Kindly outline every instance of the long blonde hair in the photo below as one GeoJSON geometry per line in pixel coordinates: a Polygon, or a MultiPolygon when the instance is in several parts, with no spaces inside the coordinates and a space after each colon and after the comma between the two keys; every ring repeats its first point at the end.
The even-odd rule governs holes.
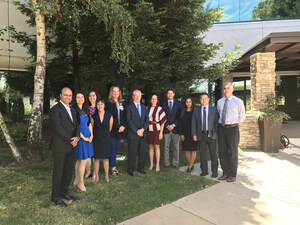
{"type": "Polygon", "coordinates": [[[113,90],[114,88],[118,88],[119,90],[119,94],[118,101],[121,105],[122,101],[122,94],[121,90],[119,86],[112,86],[110,89],[108,99],[109,102],[114,103],[113,96],[112,97],[113,90]]]}

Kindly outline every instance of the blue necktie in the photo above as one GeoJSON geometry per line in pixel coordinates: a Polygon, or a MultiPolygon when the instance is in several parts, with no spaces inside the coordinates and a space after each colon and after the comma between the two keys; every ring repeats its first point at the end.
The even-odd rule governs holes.
{"type": "Polygon", "coordinates": [[[141,113],[140,104],[137,104],[137,109],[140,117],[141,117],[141,113]]]}
{"type": "Polygon", "coordinates": [[[172,111],[172,101],[169,102],[169,108],[171,114],[172,111]]]}
{"type": "Polygon", "coordinates": [[[206,107],[203,107],[203,127],[202,129],[205,133],[207,131],[206,126],[206,107]]]}

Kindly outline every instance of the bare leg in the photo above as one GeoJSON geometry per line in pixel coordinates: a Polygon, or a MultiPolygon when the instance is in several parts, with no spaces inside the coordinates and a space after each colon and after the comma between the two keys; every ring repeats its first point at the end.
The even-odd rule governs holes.
{"type": "Polygon", "coordinates": [[[192,168],[195,160],[196,158],[196,151],[190,151],[190,154],[191,158],[190,156],[189,168],[192,168]]]}
{"type": "Polygon", "coordinates": [[[79,164],[79,160],[76,160],[75,167],[75,178],[73,184],[75,186],[77,186],[79,182],[79,176],[78,172],[79,164]]]}
{"type": "Polygon", "coordinates": [[[160,145],[155,145],[155,149],[156,163],[156,172],[159,172],[160,170],[160,145]]]}
{"type": "Polygon", "coordinates": [[[94,159],[94,169],[93,180],[96,182],[100,181],[99,180],[99,171],[100,163],[100,159],[94,159]]]}
{"type": "Polygon", "coordinates": [[[88,178],[90,176],[91,172],[91,158],[88,158],[86,161],[86,168],[85,166],[86,171],[85,178],[88,178]]]}
{"type": "Polygon", "coordinates": [[[191,153],[189,151],[185,151],[185,155],[188,165],[188,166],[190,169],[189,164],[190,166],[191,157],[191,153]]]}
{"type": "Polygon", "coordinates": [[[79,165],[78,172],[79,178],[79,182],[77,186],[81,191],[86,191],[86,189],[84,183],[84,174],[86,166],[86,164],[87,160],[80,160],[79,165]]]}
{"type": "Polygon", "coordinates": [[[154,145],[150,144],[149,147],[149,153],[150,165],[149,170],[152,170],[153,169],[153,165],[154,151],[154,145]]]}
{"type": "Polygon", "coordinates": [[[105,175],[105,179],[108,184],[110,182],[109,177],[108,173],[109,175],[109,160],[107,159],[103,159],[103,164],[105,175]]]}

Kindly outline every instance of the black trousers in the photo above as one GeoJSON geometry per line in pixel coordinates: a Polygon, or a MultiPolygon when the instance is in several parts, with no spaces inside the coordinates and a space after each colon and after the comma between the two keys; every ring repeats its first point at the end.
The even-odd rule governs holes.
{"type": "Polygon", "coordinates": [[[137,153],[138,155],[138,170],[140,171],[144,171],[145,160],[146,156],[145,145],[145,138],[141,138],[137,139],[128,139],[128,166],[127,171],[129,172],[133,172],[136,158],[137,153]]]}
{"type": "Polygon", "coordinates": [[[223,175],[227,175],[229,176],[236,177],[237,173],[238,163],[238,146],[240,138],[239,130],[239,126],[233,127],[225,128],[220,125],[222,124],[219,124],[218,133],[218,141],[219,155],[222,171],[223,169],[223,175]]]}
{"type": "Polygon", "coordinates": [[[51,197],[52,199],[56,199],[61,198],[62,195],[64,195],[68,194],[69,186],[71,181],[74,168],[74,150],[71,151],[66,153],[67,152],[53,152],[54,162],[53,170],[52,183],[52,192],[51,197]]]}
{"type": "Polygon", "coordinates": [[[200,162],[200,166],[202,173],[208,173],[207,153],[207,145],[209,150],[211,161],[211,168],[213,176],[218,174],[218,161],[216,149],[216,139],[211,139],[213,138],[208,137],[208,135],[204,133],[202,133],[202,136],[199,142],[200,162]]]}

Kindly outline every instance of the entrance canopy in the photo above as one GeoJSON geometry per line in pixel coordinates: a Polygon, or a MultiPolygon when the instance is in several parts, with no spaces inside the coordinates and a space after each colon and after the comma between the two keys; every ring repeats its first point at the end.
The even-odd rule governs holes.
{"type": "Polygon", "coordinates": [[[250,56],[256,53],[261,52],[259,53],[275,52],[276,62],[276,71],[291,71],[300,70],[300,32],[280,32],[276,33],[271,33],[255,45],[245,52],[242,56],[240,60],[241,61],[232,72],[250,72],[250,56]]]}

